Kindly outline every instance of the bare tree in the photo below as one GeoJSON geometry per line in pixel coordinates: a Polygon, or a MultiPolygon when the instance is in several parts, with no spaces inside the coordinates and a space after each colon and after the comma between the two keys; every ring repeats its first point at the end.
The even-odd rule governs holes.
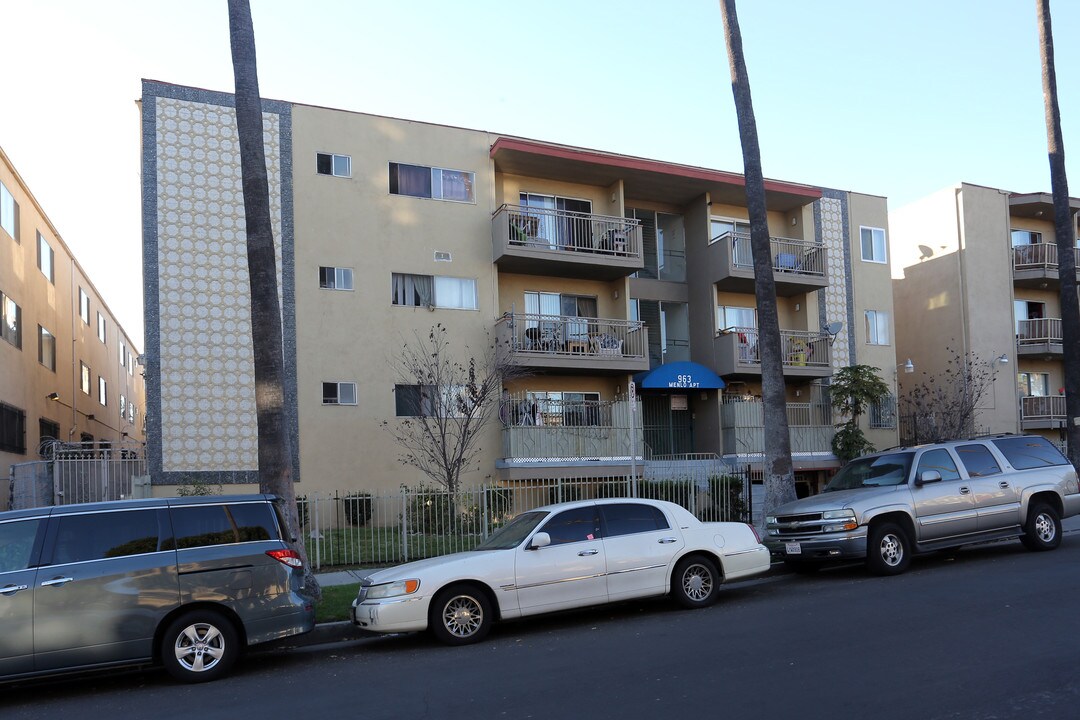
{"type": "Polygon", "coordinates": [[[973,352],[962,354],[951,348],[947,348],[952,354],[943,371],[935,375],[923,372],[923,380],[914,384],[906,384],[899,400],[900,410],[900,439],[905,445],[945,441],[977,435],[976,418],[977,407],[993,383],[996,373],[996,363],[990,363],[973,352]]]}
{"type": "Polygon", "coordinates": [[[721,0],[720,5],[726,32],[727,49],[744,163],[744,176],[750,227],[759,329],[765,434],[764,481],[765,486],[764,513],[796,497],[787,418],[785,386],[775,287],[763,175],[753,105],[735,4],[735,0],[721,0]]]}
{"type": "Polygon", "coordinates": [[[1066,411],[1067,452],[1071,463],[1080,468],[1080,427],[1075,422],[1080,413],[1080,354],[1076,351],[1080,340],[1080,306],[1078,302],[1075,254],[1075,219],[1071,213],[1065,163],[1065,155],[1058,100],[1051,19],[1049,0],[1037,0],[1036,4],[1039,27],[1041,65],[1053,205],[1055,236],[1058,253],[1060,282],[1059,286],[1064,354],[1063,363],[1066,411]]]}
{"type": "Polygon", "coordinates": [[[307,575],[306,584],[317,596],[320,589],[310,569],[301,535],[291,463],[290,440],[286,423],[283,372],[284,364],[281,313],[278,291],[276,262],[264,145],[262,106],[258,83],[255,45],[250,6],[248,0],[229,0],[228,5],[232,59],[235,82],[235,108],[240,148],[241,172],[245,211],[250,293],[258,439],[259,491],[276,495],[284,501],[288,535],[296,540],[293,545],[303,560],[307,575]]]}
{"type": "Polygon", "coordinates": [[[479,443],[486,425],[500,413],[503,382],[524,374],[506,349],[496,344],[487,347],[479,357],[471,355],[468,347],[463,347],[462,360],[458,359],[444,326],[436,323],[425,338],[417,333],[412,341],[404,345],[394,363],[398,381],[395,400],[400,417],[383,425],[402,449],[399,459],[402,464],[415,468],[452,495],[459,490],[461,473],[470,467],[482,449],[479,443]]]}

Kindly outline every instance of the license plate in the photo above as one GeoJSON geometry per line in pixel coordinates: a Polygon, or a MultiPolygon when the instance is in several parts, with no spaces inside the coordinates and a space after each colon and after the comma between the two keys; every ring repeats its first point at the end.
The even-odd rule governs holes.
{"type": "Polygon", "coordinates": [[[785,553],[788,555],[801,555],[801,547],[800,543],[796,542],[786,542],[785,545],[785,553]]]}

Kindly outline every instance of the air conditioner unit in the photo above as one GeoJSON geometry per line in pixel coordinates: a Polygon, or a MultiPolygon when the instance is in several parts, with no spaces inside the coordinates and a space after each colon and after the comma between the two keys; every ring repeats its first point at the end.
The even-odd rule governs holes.
{"type": "Polygon", "coordinates": [[[452,262],[452,257],[450,252],[440,251],[434,251],[434,262],[452,262]]]}

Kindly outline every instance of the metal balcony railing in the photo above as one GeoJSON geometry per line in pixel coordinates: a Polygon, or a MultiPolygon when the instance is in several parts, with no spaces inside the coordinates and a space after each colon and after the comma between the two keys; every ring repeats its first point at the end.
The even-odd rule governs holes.
{"type": "MultiPolygon", "coordinates": [[[[725,396],[721,411],[722,433],[725,454],[757,454],[765,451],[764,404],[759,400],[725,396]]],[[[831,442],[836,430],[832,423],[832,406],[824,402],[787,403],[786,407],[792,451],[802,453],[822,453],[831,452],[831,442]]]]}
{"type": "Polygon", "coordinates": [[[1058,266],[1058,249],[1055,243],[1038,243],[1013,246],[1013,270],[1028,270],[1051,269],[1056,270],[1058,266]]]}
{"type": "Polygon", "coordinates": [[[1017,341],[1019,346],[1032,345],[1061,344],[1063,340],[1062,320],[1057,318],[1039,318],[1018,321],[1017,332],[1017,341]]]}
{"type": "Polygon", "coordinates": [[[510,346],[514,352],[536,354],[602,358],[606,357],[645,358],[648,352],[647,333],[641,321],[522,313],[506,313],[501,320],[508,327],[510,346]]]}
{"type": "MultiPolygon", "coordinates": [[[[505,405],[500,412],[503,428],[503,458],[518,462],[547,462],[558,461],[573,462],[585,460],[628,461],[633,447],[641,452],[643,445],[640,427],[635,427],[635,415],[627,400],[605,401],[573,401],[529,394],[520,394],[503,400],[505,405]]],[[[637,417],[642,409],[638,400],[637,417]]]]}
{"type": "Polygon", "coordinates": [[[1043,421],[1064,420],[1066,416],[1066,398],[1062,395],[1054,395],[1050,396],[1027,396],[1021,397],[1021,420],[1026,421],[1043,421]]]}
{"type": "Polygon", "coordinates": [[[641,231],[639,220],[612,216],[503,204],[493,215],[493,225],[497,236],[508,234],[508,245],[558,252],[574,252],[630,258],[641,257],[641,231]]]}
{"type": "MultiPolygon", "coordinates": [[[[770,242],[773,269],[774,273],[792,273],[825,278],[825,255],[823,242],[776,237],[771,237],[770,242]]],[[[745,270],[753,270],[753,259],[751,241],[749,233],[731,231],[720,236],[716,241],[732,243],[731,263],[733,267],[745,270]]]]}
{"type": "MultiPolygon", "coordinates": [[[[784,367],[831,367],[831,357],[830,336],[826,333],[803,331],[781,330],[781,350],[784,367]]],[[[730,327],[721,330],[720,334],[737,334],[737,359],[739,364],[761,365],[758,328],[748,327],[730,327]]]]}

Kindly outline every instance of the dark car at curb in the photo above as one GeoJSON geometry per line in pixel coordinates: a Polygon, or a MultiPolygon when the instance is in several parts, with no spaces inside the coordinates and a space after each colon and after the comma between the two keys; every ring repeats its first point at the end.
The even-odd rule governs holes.
{"type": "Polygon", "coordinates": [[[845,465],[820,494],[782,505],[766,516],[765,546],[795,571],[812,571],[831,561],[862,559],[874,574],[891,575],[906,571],[913,555],[980,542],[1017,538],[1031,551],[1052,550],[1061,542],[1061,519],[1080,514],[1080,489],[1074,468],[1053,444],[1039,436],[1002,435],[885,450],[863,456],[845,465]]]}
{"type": "Polygon", "coordinates": [[[181,682],[203,682],[224,676],[248,646],[310,631],[314,626],[314,601],[304,591],[303,568],[298,554],[284,541],[284,525],[274,497],[267,494],[134,500],[0,512],[0,681],[130,665],[159,664],[181,682]]]}

